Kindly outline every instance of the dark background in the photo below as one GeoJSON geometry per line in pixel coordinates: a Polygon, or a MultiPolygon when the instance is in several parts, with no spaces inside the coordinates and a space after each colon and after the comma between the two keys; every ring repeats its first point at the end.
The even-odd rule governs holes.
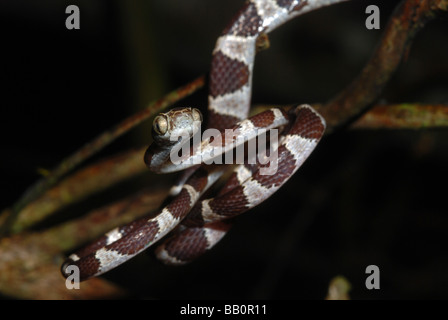
{"type": "MultiPolygon", "coordinates": [[[[152,256],[143,254],[104,276],[130,290],[134,297],[155,298],[324,298],[331,277],[343,274],[352,285],[351,296],[356,299],[388,299],[447,298],[448,258],[446,247],[447,229],[448,130],[342,131],[325,138],[300,171],[278,192],[263,204],[241,217],[226,237],[208,254],[188,266],[176,268],[162,266],[152,256]],[[365,268],[371,264],[379,265],[381,272],[381,290],[370,291],[365,288],[365,268]]],[[[39,177],[38,168],[53,168],[63,158],[106,129],[145,106],[151,101],[208,71],[211,54],[216,38],[244,1],[176,0],[150,1],[72,0],[10,0],[0,2],[1,66],[0,149],[0,209],[9,206],[39,177]],[[79,5],[81,13],[81,30],[65,29],[65,7],[71,4],[79,5]]],[[[382,31],[365,29],[365,6],[376,3],[381,9],[381,30],[398,1],[371,0],[345,3],[310,13],[291,22],[270,34],[271,48],[257,55],[254,77],[253,104],[324,103],[351,82],[370,57],[382,31]]],[[[400,67],[380,99],[384,103],[418,102],[448,104],[448,23],[446,19],[433,22],[418,34],[407,60],[400,67]]],[[[110,145],[92,160],[149,143],[150,121],[110,145]]],[[[206,106],[206,89],[179,104],[202,107],[206,106]]]]}

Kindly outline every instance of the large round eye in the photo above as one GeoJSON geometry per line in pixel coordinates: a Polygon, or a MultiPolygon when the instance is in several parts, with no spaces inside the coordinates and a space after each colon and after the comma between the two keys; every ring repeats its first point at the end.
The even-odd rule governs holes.
{"type": "Polygon", "coordinates": [[[154,120],[153,124],[153,128],[156,133],[160,135],[164,135],[167,132],[168,128],[168,122],[165,116],[158,115],[154,120]]]}
{"type": "Polygon", "coordinates": [[[198,121],[202,122],[203,119],[202,116],[201,112],[196,108],[192,108],[192,113],[193,119],[194,121],[198,121]]]}

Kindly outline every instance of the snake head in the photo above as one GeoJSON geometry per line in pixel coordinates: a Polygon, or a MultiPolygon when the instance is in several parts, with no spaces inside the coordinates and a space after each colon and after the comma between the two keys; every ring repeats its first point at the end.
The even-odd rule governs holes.
{"type": "Polygon", "coordinates": [[[191,138],[200,128],[203,118],[201,112],[195,108],[185,107],[183,108],[175,108],[165,113],[161,113],[157,116],[155,118],[153,122],[152,131],[153,138],[156,144],[161,147],[169,147],[176,143],[183,137],[191,138]]]}

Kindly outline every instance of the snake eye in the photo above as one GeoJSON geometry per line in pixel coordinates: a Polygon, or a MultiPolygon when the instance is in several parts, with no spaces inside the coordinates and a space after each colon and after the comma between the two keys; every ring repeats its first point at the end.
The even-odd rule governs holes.
{"type": "Polygon", "coordinates": [[[154,120],[153,124],[153,128],[155,132],[159,135],[163,135],[167,132],[168,128],[168,123],[166,117],[162,116],[157,116],[154,120]]]}
{"type": "Polygon", "coordinates": [[[202,122],[203,118],[201,112],[196,108],[192,108],[192,113],[193,119],[194,121],[198,121],[202,122]]]}

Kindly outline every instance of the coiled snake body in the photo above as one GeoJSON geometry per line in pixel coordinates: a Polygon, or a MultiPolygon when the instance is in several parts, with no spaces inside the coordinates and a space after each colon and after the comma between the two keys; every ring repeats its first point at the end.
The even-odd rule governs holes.
{"type": "MultiPolygon", "coordinates": [[[[172,189],[170,203],[155,216],[141,218],[127,225],[113,229],[101,238],[70,256],[61,268],[64,276],[69,277],[68,266],[73,265],[79,268],[81,281],[102,274],[128,260],[160,240],[173,230],[173,234],[155,249],[157,257],[166,263],[179,264],[191,261],[208,250],[223,237],[230,227],[230,219],[256,206],[278,190],[298,169],[317,145],[325,129],[325,120],[309,105],[300,105],[288,111],[274,108],[247,119],[250,105],[252,74],[257,38],[262,34],[266,34],[285,22],[299,15],[324,6],[346,0],[249,0],[218,39],[213,53],[209,88],[208,127],[219,130],[222,134],[220,144],[224,153],[236,146],[235,136],[245,136],[247,140],[268,129],[278,129],[280,133],[278,143],[275,175],[263,174],[266,164],[260,162],[251,162],[246,158],[243,164],[236,165],[229,178],[212,199],[201,199],[202,195],[228,169],[228,165],[198,165],[186,170],[182,183],[172,189]],[[231,128],[234,136],[230,139],[224,135],[224,129],[231,128]]],[[[166,138],[178,130],[191,137],[194,133],[194,124],[203,119],[196,109],[176,109],[156,117],[153,126],[154,143],[148,149],[145,155],[145,162],[152,171],[166,172],[186,169],[186,165],[176,165],[170,162],[169,153],[174,144],[166,138]]],[[[205,139],[198,150],[191,146],[192,156],[203,156],[209,148],[216,147],[217,140],[205,139]]]]}

